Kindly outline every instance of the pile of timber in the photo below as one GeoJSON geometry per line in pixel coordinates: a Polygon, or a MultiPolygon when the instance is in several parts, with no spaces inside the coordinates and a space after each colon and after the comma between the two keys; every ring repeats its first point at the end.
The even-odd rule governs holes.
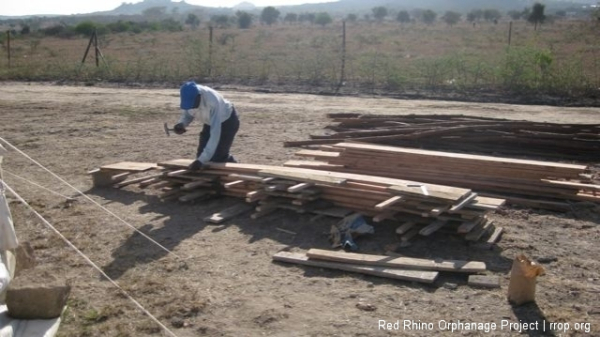
{"type": "Polygon", "coordinates": [[[311,161],[288,161],[285,166],[364,174],[418,181],[472,189],[481,195],[493,196],[507,199],[515,204],[566,211],[570,207],[565,201],[583,201],[600,202],[600,185],[593,184],[588,166],[550,162],[464,154],[369,144],[351,143],[339,143],[332,145],[323,145],[320,150],[300,150],[296,155],[315,159],[311,161]]]}
{"type": "Polygon", "coordinates": [[[274,261],[305,265],[322,268],[332,269],[383,277],[429,284],[434,283],[438,276],[439,272],[472,273],[482,273],[486,271],[486,263],[478,261],[446,260],[435,259],[434,260],[404,257],[395,257],[376,255],[341,252],[313,249],[305,253],[300,253],[281,251],[272,256],[274,261]]]}
{"type": "Polygon", "coordinates": [[[559,124],[476,117],[457,115],[365,115],[348,113],[346,114],[328,114],[335,124],[325,127],[334,132],[327,135],[311,135],[311,140],[286,142],[284,146],[291,147],[330,144],[352,140],[364,143],[382,144],[407,147],[491,155],[501,155],[515,157],[537,158],[543,160],[574,160],[584,162],[600,162],[600,124],[559,124]]]}
{"type": "MultiPolygon", "coordinates": [[[[160,197],[166,200],[177,199],[182,202],[210,198],[216,195],[223,195],[244,199],[256,211],[250,216],[255,219],[280,209],[286,209],[298,212],[344,217],[352,213],[359,213],[372,218],[375,223],[388,220],[400,223],[397,232],[404,242],[419,235],[428,236],[436,232],[441,232],[463,236],[470,241],[477,241],[499,232],[488,219],[487,214],[494,211],[504,203],[503,199],[480,196],[468,189],[397,179],[358,174],[277,166],[229,163],[221,164],[210,164],[209,168],[198,172],[187,171],[187,167],[192,161],[179,159],[156,164],[124,162],[105,166],[91,172],[95,186],[113,185],[118,188],[134,184],[144,188],[151,186],[160,190],[160,197]],[[140,177],[133,176],[140,172],[149,172],[140,177]]],[[[227,217],[222,214],[217,214],[206,221],[216,222],[227,217]]],[[[224,213],[238,213],[245,211],[241,206],[234,211],[224,213]]]]}

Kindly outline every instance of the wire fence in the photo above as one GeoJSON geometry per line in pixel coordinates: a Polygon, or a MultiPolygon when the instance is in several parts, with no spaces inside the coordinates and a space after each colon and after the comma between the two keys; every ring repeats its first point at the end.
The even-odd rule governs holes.
{"type": "Polygon", "coordinates": [[[414,25],[348,25],[344,22],[330,27],[299,26],[259,27],[247,30],[225,29],[206,29],[174,33],[114,34],[97,36],[94,45],[103,62],[88,60],[82,65],[81,57],[93,41],[82,38],[67,39],[24,37],[5,41],[0,58],[8,59],[0,69],[0,79],[23,80],[57,80],[135,82],[180,82],[187,78],[216,83],[235,83],[253,85],[297,85],[323,88],[336,92],[340,87],[374,91],[380,89],[399,91],[410,89],[497,90],[522,93],[527,92],[574,96],[595,95],[600,85],[600,44],[595,37],[595,30],[584,22],[556,24],[538,32],[524,23],[509,23],[473,28],[470,24],[457,27],[414,25]]]}

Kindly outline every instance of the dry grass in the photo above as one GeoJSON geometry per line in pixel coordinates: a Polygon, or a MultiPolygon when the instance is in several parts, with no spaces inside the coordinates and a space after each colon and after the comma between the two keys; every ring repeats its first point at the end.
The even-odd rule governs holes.
{"type": "MultiPolygon", "coordinates": [[[[436,88],[528,90],[571,95],[594,93],[600,84],[600,44],[597,38],[597,28],[591,22],[563,20],[543,26],[536,32],[532,26],[521,21],[513,23],[512,44],[508,49],[508,23],[471,25],[465,22],[452,27],[439,23],[435,25],[414,24],[402,26],[396,23],[373,24],[363,23],[348,23],[347,28],[346,86],[357,88],[384,88],[394,90],[406,88],[436,88]]],[[[212,52],[209,56],[208,29],[173,33],[111,34],[100,37],[100,48],[110,67],[94,67],[93,52],[88,56],[88,62],[78,71],[88,40],[82,37],[72,39],[21,37],[12,42],[12,68],[0,67],[0,79],[47,80],[105,80],[121,82],[179,82],[187,77],[224,83],[309,85],[334,88],[339,83],[341,63],[341,22],[327,27],[299,25],[260,26],[247,30],[231,29],[215,29],[212,52]]],[[[5,47],[0,53],[0,59],[7,59],[5,47]]]]}

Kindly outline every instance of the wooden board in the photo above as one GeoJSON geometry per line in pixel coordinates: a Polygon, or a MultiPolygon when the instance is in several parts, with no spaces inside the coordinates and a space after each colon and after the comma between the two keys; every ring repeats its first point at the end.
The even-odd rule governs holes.
{"type": "Polygon", "coordinates": [[[438,272],[432,271],[408,270],[381,267],[379,266],[370,266],[340,263],[309,259],[304,253],[279,252],[273,256],[273,260],[277,261],[304,265],[323,268],[333,269],[376,276],[395,279],[425,283],[430,284],[434,282],[438,276],[438,272]]]}
{"type": "Polygon", "coordinates": [[[449,260],[434,260],[404,257],[394,257],[378,255],[363,254],[331,251],[316,249],[310,249],[306,255],[312,259],[326,260],[331,261],[357,264],[362,265],[382,266],[390,268],[400,268],[424,270],[447,271],[453,272],[472,273],[483,272],[487,269],[485,262],[473,261],[449,260]]]}
{"type": "Polygon", "coordinates": [[[101,170],[113,170],[134,171],[141,172],[157,168],[159,166],[155,163],[132,162],[122,162],[118,163],[101,166],[101,170]]]}
{"type": "Polygon", "coordinates": [[[492,288],[500,288],[500,278],[497,276],[475,275],[470,275],[468,279],[468,285],[475,287],[492,288]]]}

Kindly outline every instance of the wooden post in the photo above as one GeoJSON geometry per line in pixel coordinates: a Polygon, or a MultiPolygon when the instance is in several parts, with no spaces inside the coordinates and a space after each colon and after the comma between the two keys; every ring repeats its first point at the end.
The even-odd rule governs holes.
{"type": "Polygon", "coordinates": [[[96,31],[96,29],[95,28],[92,35],[93,41],[94,39],[95,57],[95,62],[97,67],[99,67],[99,52],[98,41],[96,31]]]}
{"type": "Polygon", "coordinates": [[[510,21],[509,26],[508,43],[509,48],[511,44],[512,28],[512,23],[514,22],[510,21]]]}
{"type": "Polygon", "coordinates": [[[8,61],[8,66],[10,69],[11,65],[11,48],[10,43],[11,37],[10,30],[8,30],[7,33],[7,49],[8,55],[7,53],[8,61]]]}
{"type": "Polygon", "coordinates": [[[94,34],[91,35],[93,36],[91,36],[87,47],[84,54],[80,67],[81,69],[81,67],[84,63],[86,59],[93,42],[94,36],[94,34]]]}
{"type": "Polygon", "coordinates": [[[208,68],[208,73],[209,79],[212,75],[212,57],[213,37],[213,27],[211,26],[209,26],[209,49],[208,68]]]}
{"type": "Polygon", "coordinates": [[[344,19],[342,22],[342,48],[341,65],[341,69],[340,80],[336,92],[340,92],[339,91],[342,85],[344,85],[345,79],[345,72],[346,50],[346,22],[344,19]]]}

